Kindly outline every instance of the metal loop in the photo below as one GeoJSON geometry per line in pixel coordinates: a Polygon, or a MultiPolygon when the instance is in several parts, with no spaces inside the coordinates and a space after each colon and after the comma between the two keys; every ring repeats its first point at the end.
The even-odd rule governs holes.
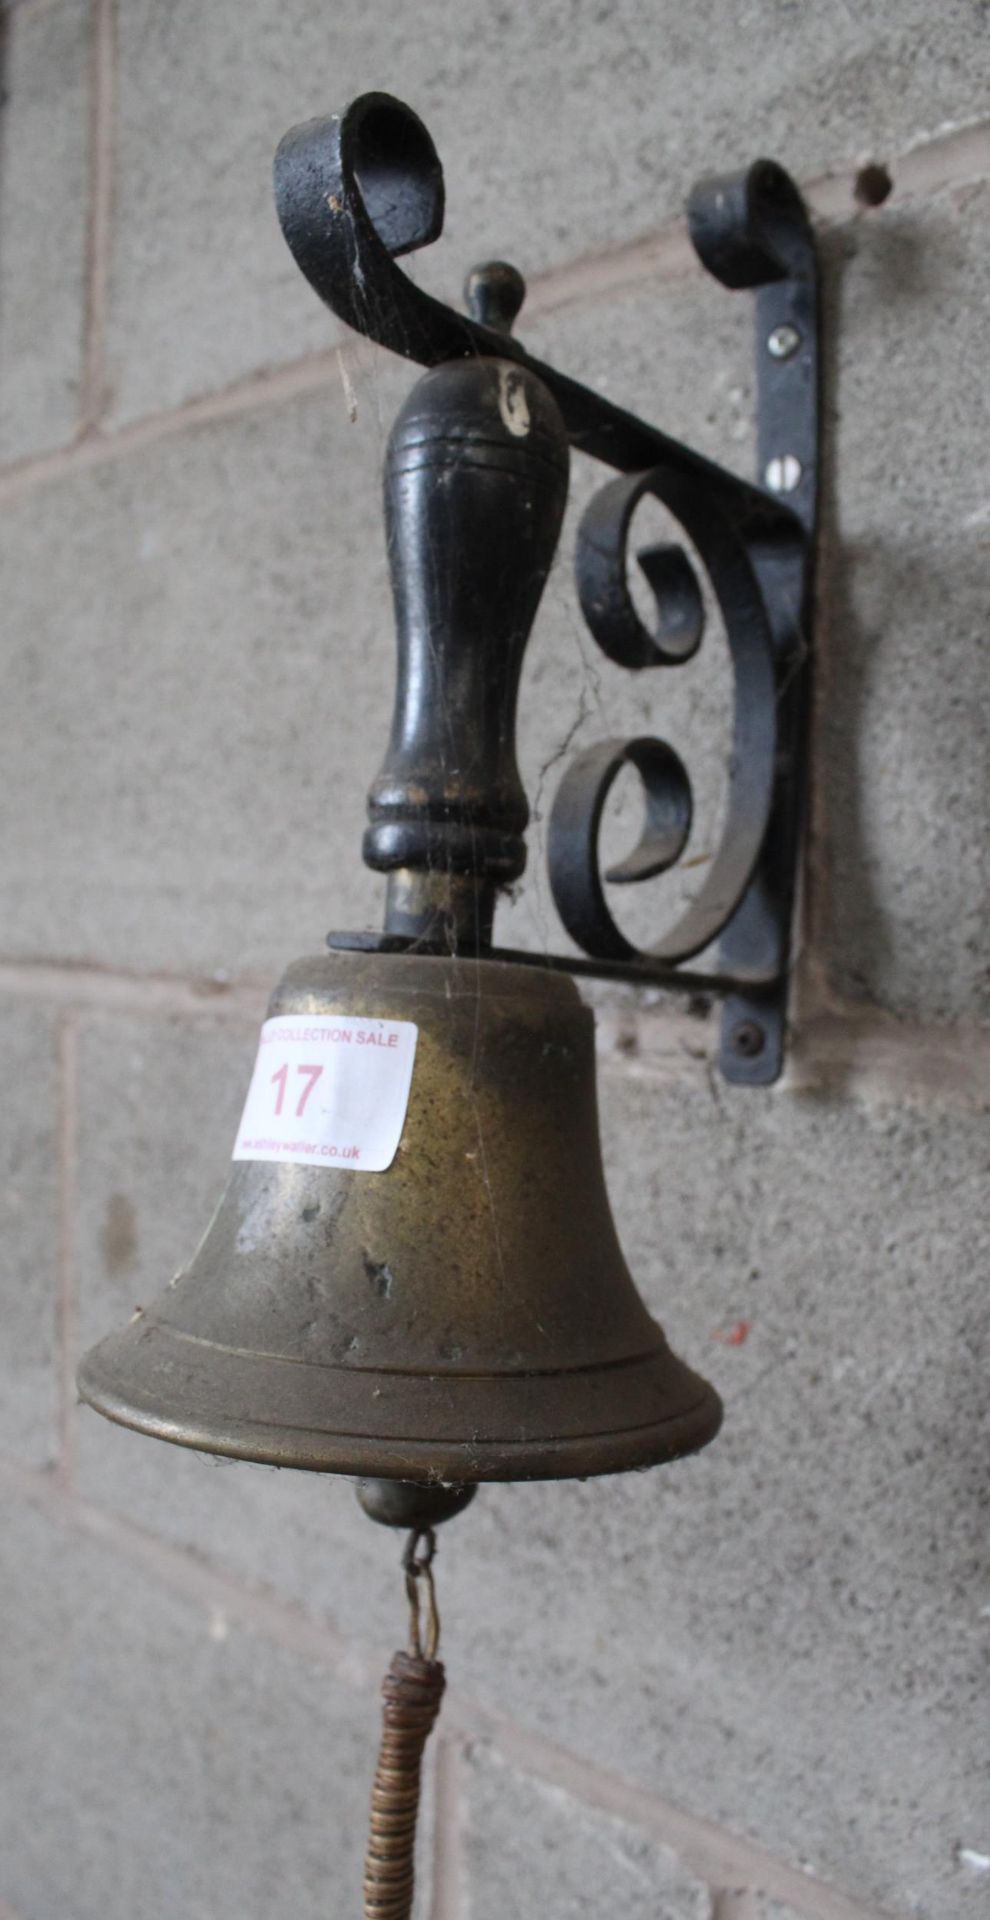
{"type": "Polygon", "coordinates": [[[436,1539],[435,1530],[431,1527],[413,1528],[408,1537],[403,1554],[403,1566],[408,1574],[431,1566],[436,1552],[436,1539]],[[425,1542],[424,1553],[418,1557],[418,1549],[421,1542],[425,1542]]]}
{"type": "Polygon", "coordinates": [[[442,165],[427,127],[407,105],[384,92],[360,95],[343,114],[314,119],[291,129],[280,142],[274,161],[275,200],[280,224],[296,262],[321,299],[352,329],[426,366],[477,350],[517,358],[521,351],[507,337],[478,326],[412,283],[394,261],[438,238],[443,226],[444,188],[442,165]]]}
{"type": "Polygon", "coordinates": [[[758,287],[785,278],[803,279],[815,273],[814,243],[807,212],[798,189],[783,168],[771,160],[760,159],[738,173],[707,177],[696,184],[689,197],[687,210],[690,238],[703,265],[724,285],[733,289],[758,287]]]}
{"type": "Polygon", "coordinates": [[[410,1619],[410,1654],[434,1662],[439,1644],[440,1628],[432,1566],[436,1550],[436,1538],[433,1529],[413,1530],[409,1536],[403,1555],[403,1564],[410,1619]],[[421,1620],[421,1586],[426,1592],[426,1635],[424,1643],[421,1620]],[[425,1542],[425,1549],[421,1554],[417,1551],[421,1541],[425,1542]]]}
{"type": "Polygon", "coordinates": [[[627,582],[628,540],[634,513],[644,496],[652,491],[651,472],[620,476],[598,490],[584,512],[578,529],[575,560],[576,583],[584,618],[602,651],[617,664],[632,670],[684,663],[698,651],[704,630],[704,606],[695,572],[683,548],[674,544],[642,548],[636,556],[657,603],[658,625],[652,635],[640,620],[627,582]]]}
{"type": "Polygon", "coordinates": [[[615,573],[634,505],[647,491],[660,499],[677,519],[700,556],[723,615],[734,678],[734,717],[729,769],[729,803],[725,831],[697,893],[673,928],[642,955],[625,937],[609,912],[598,862],[598,835],[605,799],[623,763],[638,767],[647,790],[647,825],[639,847],[605,878],[634,883],[670,868],[685,850],[690,824],[690,786],[683,765],[671,748],[659,740],[609,741],[582,754],[564,776],[551,811],[547,850],[551,889],[563,923],[585,951],[597,959],[622,960],[645,958],[672,966],[702,951],[722,932],[742,898],[761,853],[774,792],[778,725],[772,630],[757,571],[733,519],[699,481],[668,465],[607,485],[598,496],[592,521],[603,580],[611,567],[611,604],[598,608],[591,628],[611,657],[634,669],[647,664],[675,664],[677,656],[639,629],[640,639],[625,625],[615,573]]]}
{"type": "Polygon", "coordinates": [[[609,740],[580,753],[567,771],[552,806],[548,836],[548,861],[554,900],[566,929],[585,950],[605,959],[629,959],[636,951],[615,922],[607,905],[598,858],[600,828],[607,797],[624,766],[633,765],[642,777],[646,799],[644,831],[636,848],[604,876],[614,883],[634,883],[662,873],[679,858],[689,835],[692,809],[690,784],[681,760],[665,742],[642,737],[631,741],[609,740]]]}

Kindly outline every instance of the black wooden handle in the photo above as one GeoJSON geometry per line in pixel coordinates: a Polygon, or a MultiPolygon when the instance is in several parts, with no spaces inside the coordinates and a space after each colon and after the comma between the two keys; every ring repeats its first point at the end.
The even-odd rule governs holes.
{"type": "Polygon", "coordinates": [[[399,650],[396,702],[386,761],[371,789],[363,858],[376,870],[464,876],[504,885],[523,871],[528,810],[516,763],[514,724],[523,654],[557,544],[567,491],[569,439],[557,404],[539,378],[506,358],[449,361],[422,377],[399,414],[390,438],[385,468],[385,511],[399,650]]]}

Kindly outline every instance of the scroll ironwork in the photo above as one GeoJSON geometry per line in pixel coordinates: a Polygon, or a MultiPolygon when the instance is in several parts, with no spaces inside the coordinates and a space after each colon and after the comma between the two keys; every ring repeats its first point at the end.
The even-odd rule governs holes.
{"type": "MultiPolygon", "coordinates": [[[[741,173],[704,179],[688,198],[688,229],[702,265],[728,289],[751,289],[756,295],[758,478],[748,482],[529,354],[510,331],[526,291],[520,276],[503,262],[475,270],[468,280],[469,313],[460,313],[413,284],[397,262],[438,237],[444,220],[444,175],[433,141],[419,116],[389,94],[359,97],[344,114],[308,122],[286,135],[275,159],[276,202],[287,243],[316,292],[346,324],[384,347],[429,367],[476,358],[512,363],[543,383],[558,406],[571,447],[614,469],[583,517],[577,551],[578,592],[585,618],[605,656],[626,671],[669,670],[691,658],[702,641],[705,608],[693,565],[681,545],[649,547],[637,557],[658,606],[652,632],[638,616],[627,581],[627,548],[635,506],[648,495],[660,500],[679,524],[707,574],[724,622],[734,686],[725,828],[692,900],[669,930],[641,952],[622,933],[608,905],[607,884],[632,884],[674,868],[687,846],[693,804],[688,773],[672,747],[651,738],[605,741],[580,753],[565,773],[553,806],[547,843],[551,885],[560,916],[583,956],[512,954],[512,959],[717,993],[724,999],[721,1063],[728,1077],[756,1084],[774,1080],[781,1065],[804,755],[818,460],[818,278],[814,240],[800,193],[780,165],[761,159],[741,173]],[[597,848],[602,815],[612,783],[626,765],[638,771],[644,790],[644,832],[633,852],[603,876],[597,848]]],[[[336,944],[402,944],[398,936],[331,936],[336,944]]]]}

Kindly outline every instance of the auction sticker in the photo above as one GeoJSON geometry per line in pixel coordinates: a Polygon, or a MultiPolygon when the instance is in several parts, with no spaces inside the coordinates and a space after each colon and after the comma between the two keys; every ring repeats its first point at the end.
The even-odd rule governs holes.
{"type": "Polygon", "coordinates": [[[418,1033],[415,1023],[344,1016],[284,1016],[268,1019],[263,1026],[253,1075],[232,1158],[236,1160],[284,1161],[370,1172],[386,1171],[395,1157],[407,1111],[418,1033]]]}

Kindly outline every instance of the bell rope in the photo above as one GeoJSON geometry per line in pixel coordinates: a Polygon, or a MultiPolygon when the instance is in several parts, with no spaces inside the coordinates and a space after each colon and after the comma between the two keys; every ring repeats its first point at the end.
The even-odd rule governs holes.
{"type": "Polygon", "coordinates": [[[370,1828],[364,1875],[364,1920],[409,1920],[413,1904],[415,1839],[421,1787],[421,1765],[426,1742],[438,1716],[445,1685],[444,1665],[436,1659],[440,1628],[431,1564],[436,1550],[432,1528],[411,1533],[402,1559],[410,1610],[410,1641],[408,1650],[396,1651],[383,1682],[383,1729],[371,1800],[370,1828]]]}

